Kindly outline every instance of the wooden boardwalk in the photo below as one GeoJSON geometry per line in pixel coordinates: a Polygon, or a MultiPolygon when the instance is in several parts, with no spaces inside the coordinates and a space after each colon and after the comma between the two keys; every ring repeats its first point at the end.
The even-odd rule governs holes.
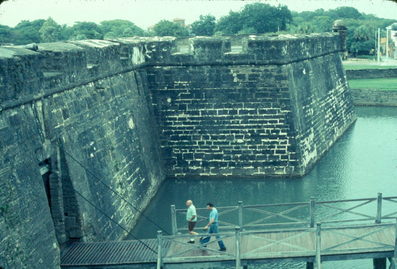
{"type": "Polygon", "coordinates": [[[396,226],[395,222],[388,224],[374,224],[363,226],[349,226],[320,229],[320,235],[317,236],[318,228],[296,229],[290,229],[274,231],[247,231],[232,233],[223,233],[223,240],[227,248],[227,252],[220,252],[215,239],[206,247],[202,247],[197,243],[194,245],[186,243],[187,236],[177,238],[164,236],[162,241],[170,243],[168,248],[164,250],[162,261],[165,264],[177,263],[235,261],[239,252],[240,264],[249,264],[251,260],[256,261],[271,259],[296,259],[302,261],[311,262],[315,261],[317,254],[322,261],[329,260],[341,260],[363,258],[389,258],[394,257],[395,246],[396,226]],[[317,247],[317,239],[320,239],[320,248],[317,247]],[[239,247],[236,246],[236,242],[239,242],[239,247]]]}
{"type": "Polygon", "coordinates": [[[164,236],[159,232],[157,239],[137,240],[110,242],[74,243],[63,251],[61,262],[61,268],[94,268],[99,266],[103,268],[136,268],[142,268],[146,266],[161,268],[185,268],[189,265],[196,264],[219,264],[231,266],[238,268],[267,260],[288,259],[308,262],[308,267],[314,266],[321,269],[321,261],[367,258],[379,259],[389,258],[391,262],[391,268],[396,268],[395,263],[397,255],[397,227],[394,206],[386,208],[381,203],[385,201],[396,203],[397,197],[383,197],[379,194],[377,198],[357,199],[323,202],[326,207],[337,210],[326,215],[321,224],[315,221],[319,217],[314,214],[314,203],[319,209],[319,202],[267,205],[244,206],[250,210],[255,210],[258,215],[257,219],[250,219],[244,222],[242,203],[235,207],[217,208],[221,213],[226,214],[234,211],[238,216],[234,219],[241,224],[243,228],[230,222],[223,222],[224,232],[220,233],[228,251],[220,252],[214,236],[206,247],[202,246],[198,243],[199,237],[204,235],[196,235],[197,239],[195,244],[186,243],[191,236],[184,233],[178,233],[178,222],[175,213],[185,211],[172,208],[173,224],[174,235],[164,236]],[[306,218],[306,223],[293,212],[304,209],[307,203],[310,213],[306,218]],[[375,213],[371,215],[362,212],[358,209],[374,202],[375,213]],[[272,223],[271,218],[281,221],[279,217],[290,220],[289,225],[279,221],[280,227],[276,229],[266,227],[278,226],[277,222],[272,223]],[[348,214],[356,217],[352,218],[344,218],[339,215],[348,214]],[[278,207],[280,210],[271,210],[270,207],[278,207]],[[341,202],[349,204],[341,206],[341,202]],[[229,230],[232,225],[234,230],[229,230]]]}

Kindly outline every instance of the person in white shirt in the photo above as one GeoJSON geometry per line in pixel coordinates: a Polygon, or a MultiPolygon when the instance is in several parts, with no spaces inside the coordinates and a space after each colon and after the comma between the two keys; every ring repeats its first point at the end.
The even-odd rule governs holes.
{"type": "MultiPolygon", "coordinates": [[[[186,219],[188,223],[188,230],[191,235],[197,235],[197,233],[193,231],[197,221],[197,216],[196,209],[191,199],[186,201],[186,206],[188,207],[186,215],[186,219]]],[[[194,238],[192,238],[187,242],[190,243],[195,243],[195,242],[194,238]]]]}

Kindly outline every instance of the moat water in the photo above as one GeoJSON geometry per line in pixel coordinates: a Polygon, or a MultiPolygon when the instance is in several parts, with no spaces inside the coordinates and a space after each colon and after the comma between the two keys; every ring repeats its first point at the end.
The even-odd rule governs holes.
{"type": "MultiPolygon", "coordinates": [[[[158,193],[145,212],[146,216],[160,225],[167,232],[171,232],[170,204],[175,204],[177,208],[183,208],[186,199],[192,199],[197,207],[204,207],[207,202],[211,201],[217,206],[236,205],[237,201],[242,201],[246,204],[255,204],[297,202],[307,201],[312,197],[318,200],[332,200],[375,197],[379,191],[385,196],[397,196],[397,108],[377,107],[356,107],[357,121],[334,145],[305,177],[289,179],[246,180],[237,178],[230,180],[169,180],[163,183],[158,193]]],[[[358,269],[373,268],[371,259],[330,262],[323,262],[323,268],[358,269]]],[[[142,218],[132,233],[140,238],[154,238],[159,228],[142,218]]],[[[287,262],[277,262],[253,267],[255,268],[305,268],[305,263],[287,262]]]]}

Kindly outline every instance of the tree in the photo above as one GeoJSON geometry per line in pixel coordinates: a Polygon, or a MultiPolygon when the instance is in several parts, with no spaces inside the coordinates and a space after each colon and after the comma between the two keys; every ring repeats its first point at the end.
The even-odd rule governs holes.
{"type": "Polygon", "coordinates": [[[14,41],[13,43],[17,45],[22,44],[35,43],[39,43],[41,40],[39,31],[41,28],[45,21],[46,20],[40,19],[38,20],[30,21],[24,20],[19,23],[13,30],[14,34],[14,41]]]}
{"type": "Polygon", "coordinates": [[[257,33],[275,32],[286,29],[286,25],[292,21],[292,16],[290,10],[285,6],[281,6],[275,7],[267,4],[259,3],[253,3],[245,6],[241,13],[243,21],[243,28],[248,28],[250,27],[255,29],[257,33]]]}
{"type": "Polygon", "coordinates": [[[239,31],[238,32],[237,34],[247,35],[248,34],[256,34],[257,32],[257,30],[255,28],[251,27],[246,27],[244,28],[239,31]]]}
{"type": "Polygon", "coordinates": [[[228,15],[226,16],[221,17],[216,25],[215,30],[217,32],[219,32],[223,34],[235,34],[242,30],[243,27],[241,13],[237,12],[230,11],[228,15]]]}
{"type": "Polygon", "coordinates": [[[273,32],[286,30],[287,24],[292,23],[292,15],[289,9],[285,6],[279,6],[277,7],[262,3],[254,3],[245,5],[241,12],[231,12],[226,16],[220,19],[217,26],[217,30],[225,34],[235,34],[239,32],[260,34],[268,32],[273,32]]]}
{"type": "Polygon", "coordinates": [[[200,15],[199,20],[192,23],[191,26],[191,30],[193,35],[200,36],[211,36],[213,35],[215,31],[215,27],[216,23],[215,22],[216,18],[214,16],[210,15],[200,15]]]}
{"type": "Polygon", "coordinates": [[[278,31],[283,31],[287,29],[287,24],[291,23],[293,20],[291,12],[288,8],[287,6],[283,6],[279,5],[276,12],[276,19],[278,23],[278,31]]]}
{"type": "Polygon", "coordinates": [[[291,27],[290,28],[290,32],[294,33],[295,34],[308,34],[316,32],[315,28],[313,24],[304,22],[298,25],[294,25],[291,27]]]}
{"type": "Polygon", "coordinates": [[[333,27],[334,20],[328,16],[315,16],[314,18],[313,16],[313,21],[311,22],[312,26],[313,24],[314,32],[330,32],[332,29],[332,25],[333,27]]]}
{"type": "Polygon", "coordinates": [[[137,26],[133,23],[131,21],[125,20],[109,20],[107,21],[102,21],[100,24],[100,28],[103,34],[104,34],[104,38],[115,38],[119,37],[138,36],[145,36],[145,34],[144,30],[137,26]]]}
{"type": "Polygon", "coordinates": [[[352,7],[338,7],[338,8],[331,10],[328,11],[329,16],[334,18],[337,19],[343,18],[358,19],[362,18],[362,14],[356,9],[352,7]]]}
{"type": "Polygon", "coordinates": [[[350,53],[357,54],[368,54],[371,50],[375,48],[375,33],[377,28],[384,28],[394,22],[393,20],[380,18],[372,15],[361,13],[356,9],[351,7],[341,7],[326,11],[320,9],[315,11],[295,12],[292,13],[293,17],[293,24],[289,24],[289,31],[293,33],[327,32],[331,30],[332,25],[336,19],[342,19],[344,24],[347,28],[347,48],[350,53]]]}
{"type": "Polygon", "coordinates": [[[60,33],[61,37],[61,40],[69,40],[71,37],[73,33],[72,34],[72,29],[66,25],[61,25],[60,33]]]}
{"type": "Polygon", "coordinates": [[[62,32],[62,27],[58,24],[50,17],[43,24],[39,31],[42,43],[43,42],[53,42],[57,41],[62,40],[62,35],[61,30],[62,32]]]}
{"type": "Polygon", "coordinates": [[[93,39],[103,39],[103,34],[100,28],[96,23],[90,22],[77,22],[72,26],[70,30],[71,32],[70,39],[72,40],[93,39]]]}
{"type": "Polygon", "coordinates": [[[152,30],[155,35],[160,36],[166,36],[185,37],[189,35],[189,34],[188,30],[184,27],[176,23],[166,20],[162,20],[155,25],[154,26],[152,30]]]}
{"type": "Polygon", "coordinates": [[[0,45],[5,44],[12,44],[14,42],[12,28],[9,27],[4,25],[0,25],[0,45]]]}

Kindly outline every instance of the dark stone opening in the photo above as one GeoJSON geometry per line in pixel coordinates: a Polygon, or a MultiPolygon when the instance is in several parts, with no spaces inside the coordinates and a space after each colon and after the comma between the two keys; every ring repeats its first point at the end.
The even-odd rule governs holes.
{"type": "Polygon", "coordinates": [[[50,179],[51,164],[50,159],[47,159],[39,163],[40,171],[40,172],[42,176],[44,186],[46,194],[46,195],[50,209],[52,208],[51,201],[50,179]]]}
{"type": "Polygon", "coordinates": [[[75,241],[79,241],[83,237],[81,216],[80,215],[80,211],[76,195],[72,181],[70,177],[69,170],[67,162],[64,151],[61,148],[59,156],[59,160],[60,178],[61,183],[63,204],[63,217],[65,225],[64,230],[66,238],[66,241],[70,242],[75,241]]]}

